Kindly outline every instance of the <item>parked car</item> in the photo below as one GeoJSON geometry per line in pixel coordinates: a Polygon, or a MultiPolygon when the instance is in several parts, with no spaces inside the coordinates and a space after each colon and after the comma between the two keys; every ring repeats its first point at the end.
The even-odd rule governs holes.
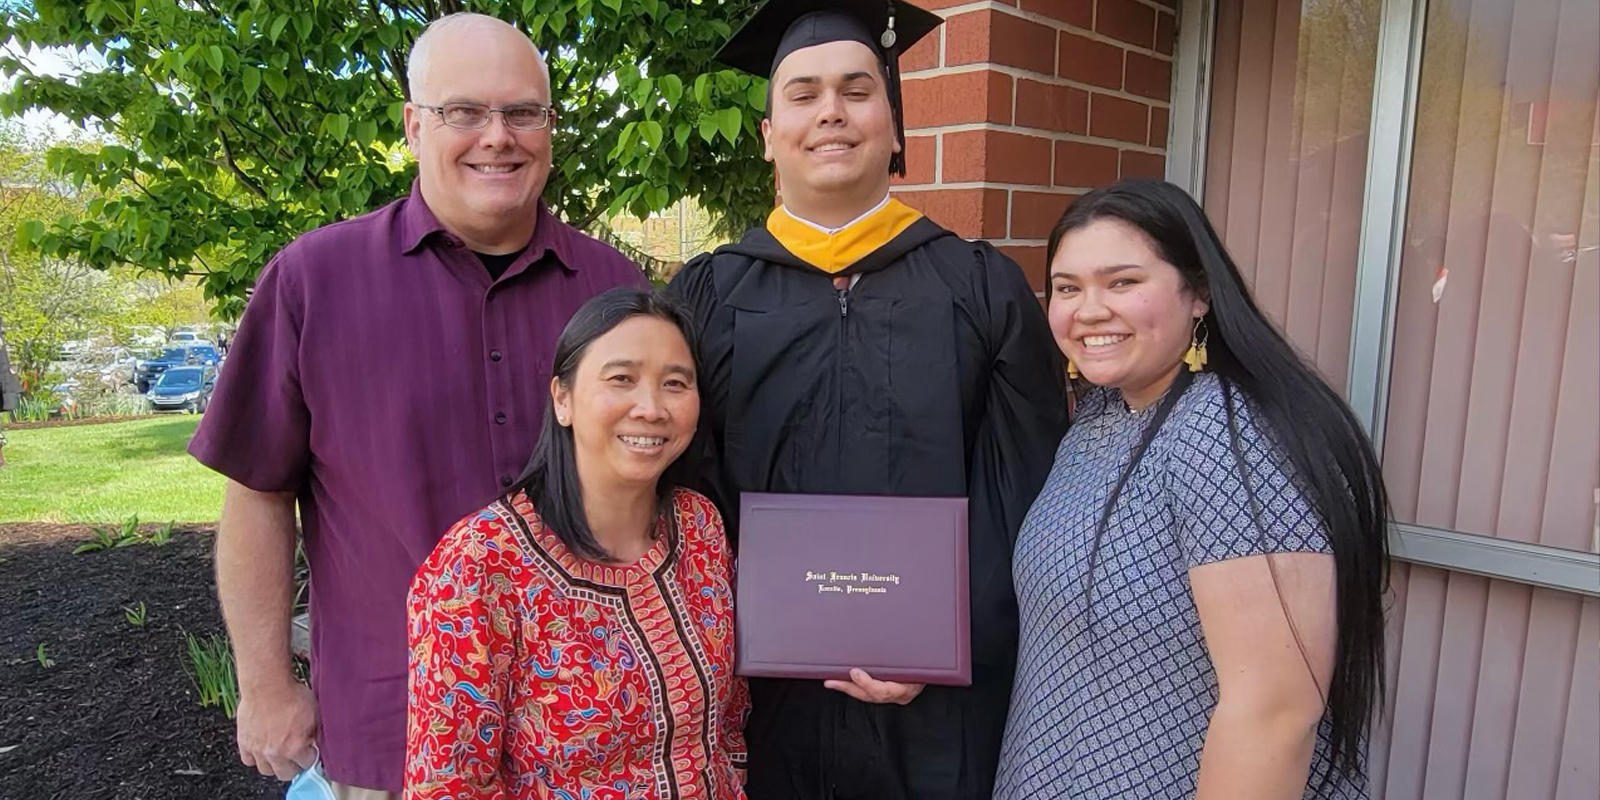
{"type": "Polygon", "coordinates": [[[154,412],[176,412],[203,413],[208,407],[216,382],[216,371],[214,367],[203,366],[176,366],[166,369],[151,387],[147,396],[150,408],[154,412]]]}
{"type": "Polygon", "coordinates": [[[223,356],[215,345],[206,341],[197,341],[188,346],[190,350],[198,359],[197,363],[210,366],[216,366],[221,363],[223,356]]]}
{"type": "Polygon", "coordinates": [[[221,359],[215,348],[208,345],[186,346],[165,347],[160,353],[149,358],[136,361],[134,371],[134,383],[140,393],[146,393],[164,371],[177,366],[215,366],[221,359]]]}

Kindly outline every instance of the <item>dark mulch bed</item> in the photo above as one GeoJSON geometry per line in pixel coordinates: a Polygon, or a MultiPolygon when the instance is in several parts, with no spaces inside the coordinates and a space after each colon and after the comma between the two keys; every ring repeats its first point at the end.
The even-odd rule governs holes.
{"type": "Polygon", "coordinates": [[[74,419],[55,419],[40,421],[26,421],[16,422],[0,420],[0,428],[7,430],[18,430],[65,427],[114,423],[142,419],[150,419],[153,415],[117,415],[115,416],[106,416],[86,417],[74,419]]]}
{"type": "Polygon", "coordinates": [[[224,630],[214,594],[211,525],[180,528],[167,546],[140,545],[73,556],[70,550],[93,537],[86,525],[6,524],[0,526],[0,777],[0,800],[184,800],[193,799],[263,800],[283,797],[284,785],[238,763],[232,723],[218,707],[201,707],[185,668],[183,631],[202,636],[224,630]],[[123,607],[145,602],[149,618],[139,629],[124,619],[123,607]],[[37,663],[36,648],[43,642],[54,665],[47,669],[37,663]]]}

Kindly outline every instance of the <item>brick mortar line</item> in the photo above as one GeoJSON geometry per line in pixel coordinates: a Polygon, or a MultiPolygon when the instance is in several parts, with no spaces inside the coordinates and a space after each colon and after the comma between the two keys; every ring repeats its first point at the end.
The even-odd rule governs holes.
{"type": "Polygon", "coordinates": [[[1014,79],[1010,80],[1011,90],[1010,118],[1009,124],[1015,125],[1017,120],[1018,98],[1020,90],[1020,81],[1014,79]]]}
{"type": "Polygon", "coordinates": [[[1011,77],[1015,87],[1016,79],[1024,78],[1048,85],[1069,88],[1076,88],[1087,92],[1096,93],[1158,107],[1170,109],[1172,101],[1146,97],[1128,92],[1124,89],[1113,89],[1054,76],[1049,76],[1019,68],[987,62],[981,62],[953,67],[941,67],[907,73],[902,78],[906,81],[963,75],[986,71],[991,71],[1011,77]]]}
{"type": "MultiPolygon", "coordinates": [[[[1081,28],[1036,12],[1025,11],[1016,7],[987,0],[941,9],[939,13],[947,20],[952,16],[982,10],[989,10],[1004,13],[1009,16],[1045,25],[1059,32],[1064,31],[1166,61],[1175,61],[1175,54],[1164,54],[1155,49],[1127,42],[1091,29],[1081,28]]],[[[1175,24],[1177,20],[1176,12],[1163,6],[1135,0],[1141,4],[1173,15],[1175,24]]],[[[1098,14],[1098,3],[1094,6],[1098,14]]],[[[1059,42],[1056,49],[1059,55],[1059,42]]],[[[948,26],[941,26],[942,31],[948,26]]]]}
{"type": "Polygon", "coordinates": [[[1016,194],[1016,190],[1010,190],[1006,192],[1006,212],[1005,216],[1006,228],[1006,238],[1009,239],[1015,222],[1015,211],[1014,202],[1016,194]]]}
{"type": "Polygon", "coordinates": [[[946,190],[992,189],[1011,192],[1022,191],[1044,194],[1062,195],[1087,193],[1098,187],[1062,187],[982,181],[970,181],[944,184],[900,184],[892,187],[892,191],[911,192],[915,193],[946,190]]]}
{"type": "Polygon", "coordinates": [[[990,131],[1008,132],[1048,139],[1053,142],[1058,141],[1109,146],[1114,144],[1117,148],[1166,157],[1166,150],[1148,145],[1080,134],[1067,133],[1043,129],[997,123],[961,123],[953,125],[907,128],[906,136],[938,136],[948,133],[960,133],[990,131]]]}

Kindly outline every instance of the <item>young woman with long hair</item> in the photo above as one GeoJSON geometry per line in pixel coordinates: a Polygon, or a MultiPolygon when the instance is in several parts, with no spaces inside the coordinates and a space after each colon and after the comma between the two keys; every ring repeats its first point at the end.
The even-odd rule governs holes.
{"type": "Polygon", "coordinates": [[[1365,734],[1382,696],[1387,499],[1377,458],[1351,410],[1262,314],[1201,208],[1181,189],[1163,181],[1129,180],[1088,194],[1068,209],[1049,237],[1049,322],[1073,374],[1092,386],[1078,401],[1073,426],[1060,445],[1052,473],[1023,525],[1013,562],[1022,626],[1019,664],[996,795],[999,799],[1120,797],[1255,800],[1366,797],[1365,734]]]}

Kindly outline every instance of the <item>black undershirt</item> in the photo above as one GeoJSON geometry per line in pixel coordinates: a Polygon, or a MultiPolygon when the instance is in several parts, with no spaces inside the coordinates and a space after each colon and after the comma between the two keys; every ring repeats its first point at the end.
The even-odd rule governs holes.
{"type": "Polygon", "coordinates": [[[520,251],[506,254],[488,254],[474,251],[488,272],[492,280],[498,280],[521,254],[520,251]]]}

